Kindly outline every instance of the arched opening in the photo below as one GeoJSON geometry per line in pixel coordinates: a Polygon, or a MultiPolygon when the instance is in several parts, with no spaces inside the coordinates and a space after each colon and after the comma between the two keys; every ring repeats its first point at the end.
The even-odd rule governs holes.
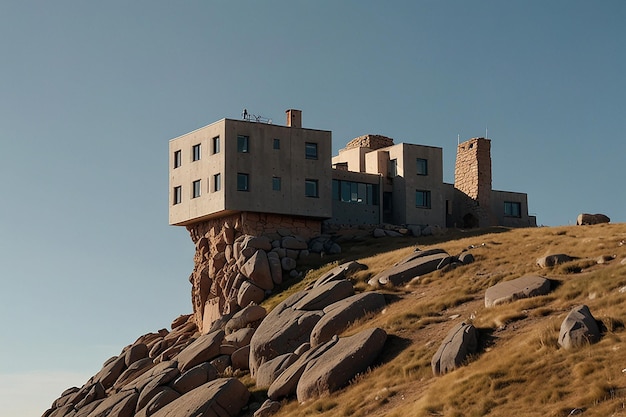
{"type": "Polygon", "coordinates": [[[463,227],[466,228],[475,228],[479,226],[479,223],[477,218],[471,213],[467,213],[467,214],[463,216],[463,227]]]}

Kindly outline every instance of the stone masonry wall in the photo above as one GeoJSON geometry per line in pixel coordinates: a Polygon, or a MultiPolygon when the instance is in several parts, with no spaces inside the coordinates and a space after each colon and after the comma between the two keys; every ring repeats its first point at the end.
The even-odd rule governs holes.
{"type": "Polygon", "coordinates": [[[374,150],[394,145],[393,139],[385,136],[368,134],[356,138],[352,140],[346,145],[345,149],[358,148],[364,147],[369,148],[374,150]]]}

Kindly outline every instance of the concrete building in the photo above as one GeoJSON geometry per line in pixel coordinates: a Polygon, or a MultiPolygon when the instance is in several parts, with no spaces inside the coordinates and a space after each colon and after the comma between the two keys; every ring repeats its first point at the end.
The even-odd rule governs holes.
{"type": "Polygon", "coordinates": [[[378,135],[365,135],[352,140],[335,156],[331,158],[331,131],[303,129],[301,111],[287,110],[286,127],[256,121],[223,119],[170,141],[170,199],[169,222],[173,225],[188,225],[237,213],[261,213],[315,220],[321,229],[321,223],[356,225],[389,223],[399,225],[437,225],[443,227],[483,227],[499,225],[513,227],[536,226],[536,219],[528,214],[527,197],[524,193],[492,190],[490,139],[473,138],[458,145],[454,184],[443,183],[442,148],[404,143],[394,144],[393,139],[378,135]]]}

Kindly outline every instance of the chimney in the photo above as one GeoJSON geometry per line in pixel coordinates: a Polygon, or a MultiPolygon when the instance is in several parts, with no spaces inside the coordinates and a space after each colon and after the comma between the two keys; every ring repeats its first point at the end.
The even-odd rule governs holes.
{"type": "Polygon", "coordinates": [[[291,109],[287,109],[286,112],[287,119],[286,122],[287,127],[303,128],[302,127],[302,112],[301,110],[291,109]]]}

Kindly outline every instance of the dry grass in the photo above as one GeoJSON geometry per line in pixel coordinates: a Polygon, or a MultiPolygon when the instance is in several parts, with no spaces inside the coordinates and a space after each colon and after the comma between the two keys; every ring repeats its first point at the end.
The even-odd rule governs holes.
{"type": "Polygon", "coordinates": [[[389,338],[379,362],[342,391],[310,403],[285,402],[277,416],[309,415],[322,416],[511,416],[566,416],[575,408],[584,409],[584,416],[626,416],[626,349],[625,340],[626,294],[619,291],[626,283],[626,265],[619,264],[626,255],[626,224],[507,230],[502,228],[469,233],[457,232],[431,238],[363,239],[342,245],[343,252],[332,264],[310,270],[304,279],[292,285],[283,293],[266,302],[266,307],[271,308],[294,291],[302,288],[332,267],[347,260],[358,260],[370,268],[351,277],[357,289],[368,290],[367,279],[391,266],[418,247],[425,249],[440,247],[455,255],[468,247],[477,260],[473,264],[422,277],[419,283],[405,287],[385,290],[389,305],[383,312],[356,323],[349,329],[349,333],[368,327],[377,326],[387,330],[389,338]],[[481,335],[481,349],[465,366],[437,379],[432,374],[429,361],[450,327],[461,320],[474,323],[481,335]],[[560,350],[557,341],[560,324],[571,307],[585,303],[603,326],[604,334],[599,343],[571,351],[560,350]],[[486,309],[483,302],[484,291],[491,285],[530,273],[546,276],[552,280],[554,289],[549,295],[522,300],[486,309]],[[553,253],[565,253],[579,259],[550,269],[539,269],[535,259],[553,253]],[[601,265],[595,261],[601,256],[616,258],[601,265]]]}

